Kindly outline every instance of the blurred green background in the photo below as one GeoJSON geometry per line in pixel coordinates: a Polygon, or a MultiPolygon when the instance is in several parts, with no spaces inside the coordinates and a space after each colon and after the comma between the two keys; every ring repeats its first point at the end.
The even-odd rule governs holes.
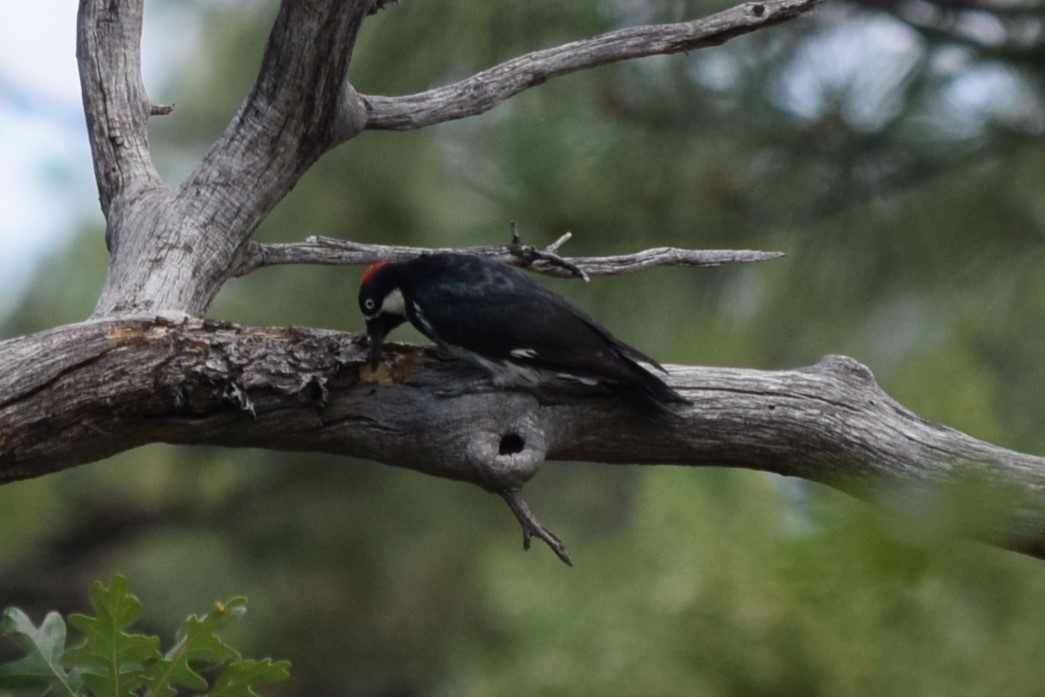
{"type": "MultiPolygon", "coordinates": [[[[523,554],[516,523],[501,501],[471,487],[371,463],[319,455],[155,446],[59,474],[0,488],[0,606],[18,604],[39,620],[46,609],[82,610],[89,581],[121,570],[145,604],[149,631],[168,634],[185,615],[240,592],[250,597],[250,613],[234,638],[246,653],[292,659],[292,679],[271,695],[1041,695],[1045,685],[1045,567],[1042,562],[951,537],[932,521],[881,512],[823,487],[746,471],[548,463],[527,491],[531,506],[571,547],[577,566],[568,570],[543,546],[523,554]]],[[[782,261],[709,270],[653,270],[631,277],[546,282],[590,309],[621,337],[666,362],[774,369],[809,365],[828,353],[846,353],[869,365],[889,393],[920,414],[1007,447],[1043,454],[1042,389],[1045,384],[1045,120],[1041,2],[962,9],[946,2],[868,2],[825,5],[813,16],[703,51],[586,71],[533,89],[479,118],[403,134],[369,132],[322,158],[259,230],[257,240],[290,242],[314,234],[401,244],[460,245],[503,242],[514,219],[528,243],[547,244],[570,229],[569,254],[610,254],[663,245],[782,250],[782,261]]],[[[362,93],[402,94],[445,83],[520,53],[631,24],[680,20],[727,6],[724,2],[648,0],[498,2],[458,0],[451,3],[406,2],[382,11],[365,24],[349,77],[362,93]]],[[[233,114],[257,72],[274,2],[168,3],[149,4],[191,20],[199,46],[152,97],[178,107],[151,127],[157,165],[172,182],[187,173],[233,114]]],[[[245,323],[362,329],[355,303],[360,268],[282,267],[228,283],[210,316],[245,323]]],[[[68,246],[56,252],[1,335],[13,336],[84,318],[91,310],[107,264],[101,229],[87,224],[68,246]]]]}

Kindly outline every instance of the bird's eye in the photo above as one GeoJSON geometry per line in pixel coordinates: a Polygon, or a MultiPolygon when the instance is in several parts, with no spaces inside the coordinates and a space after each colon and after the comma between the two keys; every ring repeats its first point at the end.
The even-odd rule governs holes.
{"type": "Polygon", "coordinates": [[[364,306],[366,310],[370,311],[374,310],[376,306],[376,302],[371,298],[367,298],[364,303],[364,306]]]}

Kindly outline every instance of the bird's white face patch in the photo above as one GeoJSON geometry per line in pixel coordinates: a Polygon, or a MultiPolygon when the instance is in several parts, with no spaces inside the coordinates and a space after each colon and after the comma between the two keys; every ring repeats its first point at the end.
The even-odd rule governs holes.
{"type": "Polygon", "coordinates": [[[382,302],[379,314],[391,314],[406,317],[405,302],[404,297],[400,289],[396,288],[386,296],[382,302]]]}

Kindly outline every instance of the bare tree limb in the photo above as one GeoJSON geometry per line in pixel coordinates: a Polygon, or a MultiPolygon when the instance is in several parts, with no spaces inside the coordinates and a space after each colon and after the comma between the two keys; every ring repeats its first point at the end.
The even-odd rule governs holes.
{"type": "MultiPolygon", "coordinates": [[[[362,105],[345,80],[351,54],[359,28],[368,9],[368,1],[347,2],[335,0],[284,0],[280,5],[257,78],[235,117],[182,187],[183,194],[192,195],[202,186],[213,185],[258,188],[258,203],[265,203],[273,194],[280,196],[329,148],[356,135],[362,128],[362,105]]],[[[263,217],[271,210],[272,203],[248,214],[263,217]]]]}
{"type": "Polygon", "coordinates": [[[243,251],[233,275],[241,276],[263,267],[288,264],[349,265],[369,264],[380,260],[413,258],[425,253],[442,252],[466,253],[495,258],[505,262],[551,276],[566,277],[578,275],[569,267],[574,267],[587,275],[614,275],[634,272],[656,266],[712,267],[730,263],[746,263],[770,260],[784,256],[783,252],[767,252],[751,250],[694,250],[668,247],[654,248],[630,254],[594,257],[565,257],[566,265],[548,259],[570,238],[565,235],[536,256],[513,244],[447,248],[424,248],[405,246],[366,244],[325,237],[313,236],[300,243],[251,244],[243,251]]]}
{"type": "Polygon", "coordinates": [[[108,217],[114,200],[121,195],[132,197],[142,190],[162,184],[151,160],[147,128],[151,107],[142,78],[140,52],[144,0],[130,0],[115,3],[104,0],[80,0],[77,25],[77,56],[85,115],[102,212],[108,217]]]}
{"type": "Polygon", "coordinates": [[[877,386],[869,370],[851,359],[834,355],[802,370],[767,371],[669,366],[670,384],[692,401],[669,420],[640,418],[608,396],[596,393],[487,392],[446,397],[441,389],[476,377],[471,367],[424,348],[392,344],[378,373],[370,374],[361,337],[333,331],[296,328],[254,328],[197,320],[176,323],[152,318],[96,320],[0,342],[0,482],[39,476],[154,441],[326,452],[368,458],[446,478],[471,482],[498,493],[518,491],[546,459],[645,464],[709,465],[750,468],[813,480],[874,501],[885,492],[898,492],[921,505],[974,486],[973,505],[983,511],[967,535],[1045,559],[1045,458],[1009,451],[923,419],[896,403],[877,386]]]}
{"type": "Polygon", "coordinates": [[[769,0],[765,2],[748,2],[700,19],[680,23],[631,27],[517,57],[455,83],[413,95],[394,97],[363,95],[367,111],[366,128],[388,130],[408,130],[485,113],[510,97],[555,77],[613,62],[643,57],[684,52],[721,44],[735,37],[786,21],[809,11],[824,0],[769,0]]]}

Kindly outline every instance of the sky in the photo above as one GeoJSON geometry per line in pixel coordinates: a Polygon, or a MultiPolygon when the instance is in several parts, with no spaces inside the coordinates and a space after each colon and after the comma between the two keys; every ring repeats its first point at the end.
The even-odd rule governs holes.
{"type": "MultiPolygon", "coordinates": [[[[83,115],[75,53],[76,14],[77,4],[74,0],[35,0],[31,2],[0,4],[0,201],[4,205],[0,221],[0,321],[15,307],[36,270],[87,221],[103,226],[83,115]]],[[[147,3],[142,48],[143,71],[147,88],[157,89],[166,73],[175,71],[196,45],[190,10],[173,4],[147,3]]]]}
{"type": "Polygon", "coordinates": [[[81,106],[75,55],[75,23],[76,3],[69,0],[39,0],[31,3],[7,3],[0,11],[0,188],[4,208],[0,223],[0,319],[13,309],[35,269],[47,255],[70,236],[74,224],[93,209],[101,222],[81,106]]]}

